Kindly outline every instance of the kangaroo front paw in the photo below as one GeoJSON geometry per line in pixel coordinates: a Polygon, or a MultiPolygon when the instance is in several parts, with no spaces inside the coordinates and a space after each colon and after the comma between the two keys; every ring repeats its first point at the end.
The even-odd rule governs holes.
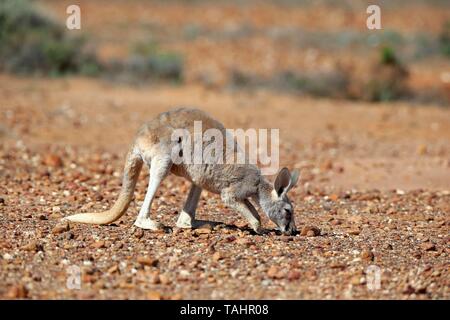
{"type": "Polygon", "coordinates": [[[163,229],[164,227],[161,223],[154,221],[148,218],[144,218],[140,219],[137,219],[134,224],[136,226],[143,229],[151,230],[155,231],[163,229]]]}
{"type": "Polygon", "coordinates": [[[260,223],[256,224],[251,225],[251,227],[255,232],[255,233],[259,234],[263,234],[264,233],[264,229],[261,227],[260,223]]]}

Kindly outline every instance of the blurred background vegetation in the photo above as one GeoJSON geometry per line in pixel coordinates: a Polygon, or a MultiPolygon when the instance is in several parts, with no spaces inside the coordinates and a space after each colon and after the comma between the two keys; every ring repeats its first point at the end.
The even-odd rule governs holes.
{"type": "Polygon", "coordinates": [[[131,84],[154,83],[168,83],[178,85],[185,83],[196,83],[215,90],[256,90],[260,88],[328,98],[385,101],[404,99],[421,102],[435,102],[448,106],[450,46],[450,5],[448,1],[376,1],[382,8],[382,30],[370,31],[365,26],[367,1],[332,1],[216,1],[217,11],[208,1],[151,1],[143,0],[121,1],[81,1],[83,27],[81,31],[72,32],[65,28],[65,8],[71,1],[0,0],[0,71],[25,75],[58,77],[72,75],[90,76],[131,84]],[[292,13],[276,18],[277,11],[280,7],[285,12],[292,8],[292,13]],[[168,15],[168,7],[178,3],[181,7],[168,15]],[[409,14],[411,27],[404,20],[409,14]],[[262,6],[251,7],[256,2],[262,6]],[[312,11],[316,16],[307,16],[312,11]],[[438,27],[427,28],[428,24],[438,27]]]}

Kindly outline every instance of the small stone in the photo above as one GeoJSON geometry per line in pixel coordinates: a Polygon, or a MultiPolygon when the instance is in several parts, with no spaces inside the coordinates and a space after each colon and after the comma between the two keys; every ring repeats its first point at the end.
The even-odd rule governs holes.
{"type": "Polygon", "coordinates": [[[105,241],[101,240],[99,241],[94,242],[91,246],[93,248],[97,248],[97,249],[101,248],[105,248],[105,241]]]}
{"type": "Polygon", "coordinates": [[[280,237],[281,241],[285,242],[289,242],[294,240],[294,237],[290,236],[288,236],[284,235],[280,237]]]}
{"type": "Polygon", "coordinates": [[[13,256],[11,254],[7,253],[6,252],[3,256],[3,259],[8,261],[13,259],[13,256]]]}
{"type": "Polygon", "coordinates": [[[43,251],[43,246],[36,241],[33,241],[22,247],[23,250],[35,252],[39,251],[43,251]]]}
{"type": "Polygon", "coordinates": [[[358,235],[360,234],[360,230],[358,229],[350,229],[348,232],[349,235],[358,235]]]}
{"type": "Polygon", "coordinates": [[[355,215],[351,215],[347,220],[352,223],[356,224],[360,224],[362,220],[362,219],[361,215],[359,215],[353,214],[355,215]]]}
{"type": "Polygon", "coordinates": [[[55,167],[62,167],[63,163],[61,158],[57,155],[53,154],[47,154],[44,158],[44,164],[48,166],[55,167]]]}
{"type": "Polygon", "coordinates": [[[303,236],[312,237],[319,236],[321,232],[319,228],[312,226],[306,226],[302,228],[300,235],[303,236]]]}
{"type": "Polygon", "coordinates": [[[24,284],[18,284],[20,285],[16,285],[10,288],[7,293],[7,297],[13,299],[22,299],[27,298],[29,293],[27,289],[24,284]]]}
{"type": "Polygon", "coordinates": [[[60,213],[61,212],[61,208],[57,206],[53,206],[52,208],[52,212],[55,213],[60,213]]]}
{"type": "Polygon", "coordinates": [[[430,242],[425,242],[421,244],[420,247],[423,251],[436,251],[436,247],[434,243],[430,242]]]}
{"type": "Polygon", "coordinates": [[[160,274],[159,277],[161,284],[166,285],[170,284],[171,282],[170,278],[166,275],[164,274],[160,274]]]}
{"type": "Polygon", "coordinates": [[[143,230],[139,228],[138,230],[137,228],[134,234],[134,235],[137,239],[141,239],[144,235],[144,231],[143,230]]]}
{"type": "Polygon", "coordinates": [[[415,292],[419,294],[426,294],[427,292],[427,286],[425,285],[423,285],[415,288],[415,292]]]}
{"type": "Polygon", "coordinates": [[[58,219],[62,218],[62,215],[59,213],[51,213],[49,216],[49,218],[54,219],[58,219]]]}
{"type": "Polygon", "coordinates": [[[278,271],[277,267],[276,266],[272,266],[268,269],[267,274],[269,277],[273,277],[278,271]]]}
{"type": "Polygon", "coordinates": [[[277,278],[277,279],[281,277],[279,276],[282,276],[279,269],[275,266],[271,266],[268,270],[267,273],[268,277],[273,278],[273,279],[277,278]]]}
{"type": "Polygon", "coordinates": [[[175,294],[171,296],[170,299],[171,300],[182,300],[183,298],[181,294],[175,294]]]}
{"type": "Polygon", "coordinates": [[[291,270],[288,274],[287,278],[291,281],[300,279],[301,275],[299,271],[295,270],[291,270]]]}
{"type": "Polygon", "coordinates": [[[220,252],[218,251],[217,251],[213,254],[212,259],[212,260],[216,262],[223,258],[220,252]]]}
{"type": "Polygon", "coordinates": [[[422,256],[421,252],[417,251],[413,253],[413,257],[417,259],[421,259],[422,257],[422,256]]]}
{"type": "Polygon", "coordinates": [[[161,294],[159,292],[155,291],[151,291],[149,292],[148,292],[146,296],[148,300],[161,300],[162,298],[161,294]]]}
{"type": "Polygon", "coordinates": [[[70,229],[69,223],[63,223],[56,225],[52,230],[52,234],[61,234],[61,233],[69,231],[70,229]]]}
{"type": "Polygon", "coordinates": [[[365,261],[369,262],[374,260],[374,255],[372,251],[368,250],[363,250],[361,254],[361,258],[365,261]]]}
{"type": "Polygon", "coordinates": [[[417,149],[417,154],[420,155],[425,155],[427,152],[427,146],[424,144],[422,144],[418,146],[417,149]]]}
{"type": "Polygon", "coordinates": [[[150,277],[150,283],[155,284],[160,284],[161,282],[161,280],[158,272],[154,272],[150,277]]]}
{"type": "Polygon", "coordinates": [[[141,265],[155,267],[158,265],[158,259],[156,259],[146,256],[142,256],[137,258],[137,262],[141,264],[141,265]]]}
{"type": "Polygon", "coordinates": [[[341,225],[342,223],[342,221],[338,219],[333,219],[330,221],[332,225],[336,226],[337,225],[341,225]]]}
{"type": "Polygon", "coordinates": [[[117,264],[112,266],[106,271],[111,274],[112,274],[118,271],[119,269],[118,265],[117,264]]]}
{"type": "Polygon", "coordinates": [[[414,287],[413,287],[409,284],[407,285],[406,285],[402,292],[404,294],[409,294],[407,295],[415,293],[415,291],[414,287]]]}
{"type": "Polygon", "coordinates": [[[229,243],[234,242],[237,238],[234,236],[229,236],[225,238],[225,241],[229,243]]]}
{"type": "Polygon", "coordinates": [[[307,230],[306,236],[309,237],[314,237],[315,236],[315,232],[313,230],[309,230],[308,232],[307,230]]]}
{"type": "Polygon", "coordinates": [[[327,171],[332,169],[333,168],[333,164],[331,160],[330,159],[326,159],[328,160],[323,161],[320,166],[320,169],[323,171],[327,171]]]}
{"type": "Polygon", "coordinates": [[[337,167],[336,165],[334,169],[335,171],[335,172],[339,173],[343,173],[345,169],[343,166],[339,165],[337,165],[337,167]]]}
{"type": "Polygon", "coordinates": [[[187,270],[180,270],[179,275],[181,280],[187,280],[189,279],[191,275],[189,271],[187,270]]]}
{"type": "Polygon", "coordinates": [[[351,279],[351,284],[354,285],[360,285],[361,283],[360,284],[361,277],[357,275],[355,277],[354,275],[351,279]]]}
{"type": "Polygon", "coordinates": [[[331,194],[329,197],[329,199],[333,201],[337,201],[339,197],[337,194],[331,194]]]}
{"type": "Polygon", "coordinates": [[[246,238],[238,238],[236,241],[237,244],[249,246],[253,243],[248,239],[246,238]]]}

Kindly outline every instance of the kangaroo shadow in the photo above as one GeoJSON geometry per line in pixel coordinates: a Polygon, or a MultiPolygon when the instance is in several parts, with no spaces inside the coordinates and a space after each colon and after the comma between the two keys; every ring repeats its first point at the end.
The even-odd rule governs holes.
{"type": "MultiPolygon", "coordinates": [[[[222,222],[207,220],[196,220],[191,230],[206,228],[216,229],[218,233],[222,229],[226,229],[232,231],[238,231],[247,232],[251,235],[268,235],[274,233],[279,236],[284,234],[282,232],[274,228],[264,228],[261,234],[256,233],[253,229],[248,226],[237,226],[233,224],[229,224],[222,222]],[[217,227],[221,227],[218,230],[217,227]]],[[[164,226],[164,231],[167,233],[172,233],[172,227],[164,226]]],[[[295,235],[299,232],[297,232],[292,235],[295,235]]]]}

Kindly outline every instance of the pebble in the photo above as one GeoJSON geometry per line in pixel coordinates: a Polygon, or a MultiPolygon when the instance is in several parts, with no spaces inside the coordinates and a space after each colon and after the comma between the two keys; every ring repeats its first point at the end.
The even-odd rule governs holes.
{"type": "Polygon", "coordinates": [[[112,266],[106,271],[111,274],[112,274],[118,271],[119,269],[118,265],[117,264],[112,266]]]}
{"type": "Polygon", "coordinates": [[[22,247],[23,250],[35,252],[39,251],[43,251],[43,246],[37,241],[33,241],[22,247]]]}
{"type": "Polygon", "coordinates": [[[170,297],[170,300],[182,300],[183,298],[183,296],[182,295],[177,293],[178,294],[175,294],[170,297]]]}
{"type": "Polygon", "coordinates": [[[146,298],[149,300],[160,300],[162,299],[162,295],[159,292],[155,291],[150,291],[146,294],[146,298]]]}
{"type": "Polygon", "coordinates": [[[180,270],[179,273],[179,279],[182,280],[188,280],[190,278],[191,274],[188,270],[180,270]]]}
{"type": "Polygon", "coordinates": [[[155,272],[151,274],[150,279],[150,283],[155,284],[160,284],[161,282],[160,276],[158,272],[155,272]]]}
{"type": "Polygon", "coordinates": [[[62,167],[63,165],[63,163],[62,158],[55,154],[46,154],[43,161],[45,165],[52,167],[62,167]]]}
{"type": "Polygon", "coordinates": [[[342,223],[343,222],[339,219],[333,219],[330,221],[332,225],[336,226],[337,225],[341,225],[342,223]]]}
{"type": "Polygon", "coordinates": [[[6,260],[12,260],[13,258],[13,256],[11,254],[7,253],[6,252],[3,256],[3,259],[6,260]]]}
{"type": "Polygon", "coordinates": [[[359,235],[361,231],[358,229],[350,229],[348,232],[349,235],[359,235]]]}
{"type": "Polygon", "coordinates": [[[420,247],[423,251],[436,251],[436,247],[434,243],[430,242],[425,242],[421,244],[420,247]]]}
{"type": "Polygon", "coordinates": [[[372,251],[368,250],[363,250],[361,254],[361,258],[365,261],[370,262],[374,260],[374,255],[372,251]]]}
{"type": "Polygon", "coordinates": [[[63,223],[56,225],[52,230],[52,234],[61,234],[61,233],[69,231],[70,229],[69,223],[63,223]]]}
{"type": "Polygon", "coordinates": [[[318,228],[313,226],[304,226],[301,231],[300,234],[301,236],[314,237],[319,236],[321,232],[322,231],[318,228]]]}
{"type": "Polygon", "coordinates": [[[28,289],[22,284],[18,284],[20,285],[15,285],[10,288],[7,293],[7,297],[11,299],[24,299],[28,297],[29,293],[28,289]]]}
{"type": "Polygon", "coordinates": [[[144,231],[142,229],[138,228],[134,233],[134,235],[137,239],[141,239],[144,235],[144,231]]]}
{"type": "Polygon", "coordinates": [[[289,271],[287,278],[291,281],[300,279],[301,275],[301,273],[300,272],[295,270],[290,270],[292,271],[289,271]]]}
{"type": "Polygon", "coordinates": [[[268,269],[267,273],[268,277],[272,278],[273,279],[282,279],[284,277],[284,273],[277,267],[276,266],[272,266],[268,269]]]}
{"type": "Polygon", "coordinates": [[[161,284],[165,285],[169,285],[171,282],[170,278],[168,278],[170,277],[164,274],[160,274],[159,277],[161,284]]]}
{"type": "Polygon", "coordinates": [[[61,208],[58,206],[53,206],[52,208],[52,212],[55,213],[60,213],[61,212],[61,208]]]}
{"type": "Polygon", "coordinates": [[[339,198],[340,197],[336,194],[331,194],[329,197],[329,199],[333,201],[337,201],[339,198]]]}
{"type": "Polygon", "coordinates": [[[221,253],[218,251],[216,251],[212,256],[212,260],[217,262],[218,261],[222,259],[223,258],[221,253]]]}
{"type": "Polygon", "coordinates": [[[155,267],[157,266],[159,262],[158,259],[156,259],[146,256],[141,256],[137,258],[137,262],[141,264],[141,265],[155,267]]]}
{"type": "Polygon", "coordinates": [[[101,248],[105,248],[105,241],[101,240],[99,241],[94,242],[91,246],[93,248],[97,248],[97,249],[101,248]]]}

